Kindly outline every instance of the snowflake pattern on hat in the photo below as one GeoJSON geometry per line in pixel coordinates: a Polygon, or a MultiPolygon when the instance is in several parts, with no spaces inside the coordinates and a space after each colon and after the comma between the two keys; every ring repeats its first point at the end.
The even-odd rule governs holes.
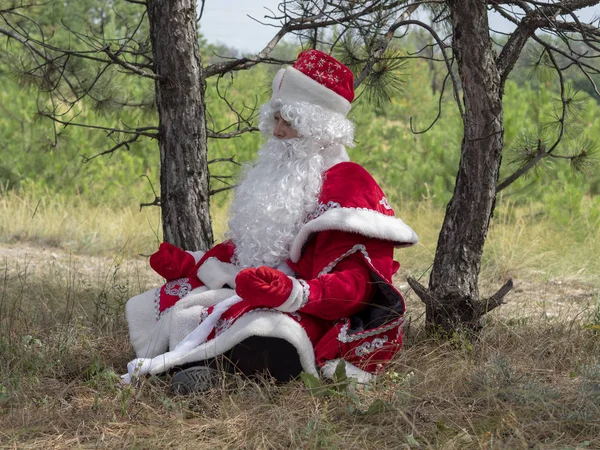
{"type": "Polygon", "coordinates": [[[301,52],[296,62],[293,67],[317,82],[330,89],[350,102],[354,99],[353,75],[349,68],[342,64],[331,56],[321,51],[315,49],[311,49],[301,52]]]}

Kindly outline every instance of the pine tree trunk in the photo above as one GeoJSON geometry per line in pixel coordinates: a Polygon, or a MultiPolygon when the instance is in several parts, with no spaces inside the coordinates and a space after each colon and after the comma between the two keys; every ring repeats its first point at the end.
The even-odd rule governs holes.
{"type": "Polygon", "coordinates": [[[453,197],[448,205],[439,238],[428,290],[410,283],[426,305],[426,321],[430,327],[448,333],[464,328],[477,329],[485,312],[500,303],[498,294],[503,297],[513,284],[505,285],[506,292],[499,292],[492,297],[488,309],[488,302],[479,298],[478,280],[484,244],[494,207],[503,143],[502,85],[490,39],[486,3],[479,0],[450,0],[451,20],[454,28],[453,51],[457,61],[464,96],[464,135],[461,147],[461,157],[453,197]]]}
{"type": "Polygon", "coordinates": [[[206,119],[204,97],[204,81],[198,43],[196,5],[195,0],[147,0],[147,7],[155,73],[163,78],[155,86],[157,106],[159,114],[159,140],[161,169],[160,176],[162,217],[164,240],[187,250],[205,250],[214,243],[209,210],[209,180],[207,152],[206,119]]]}

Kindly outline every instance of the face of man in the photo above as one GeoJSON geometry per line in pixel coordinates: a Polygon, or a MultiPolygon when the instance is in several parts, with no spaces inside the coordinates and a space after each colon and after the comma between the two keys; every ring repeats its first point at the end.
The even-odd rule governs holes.
{"type": "Polygon", "coordinates": [[[299,137],[298,131],[294,129],[291,124],[282,117],[278,110],[274,115],[275,123],[275,127],[272,135],[280,139],[288,139],[295,138],[299,137]]]}

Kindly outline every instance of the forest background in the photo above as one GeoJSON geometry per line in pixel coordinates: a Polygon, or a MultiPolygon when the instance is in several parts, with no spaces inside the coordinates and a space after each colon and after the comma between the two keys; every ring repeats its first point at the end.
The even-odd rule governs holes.
{"type": "MultiPolygon", "coordinates": [[[[348,154],[377,178],[398,215],[416,230],[422,240],[418,246],[396,253],[403,267],[396,282],[407,295],[411,325],[407,326],[405,349],[377,389],[357,395],[344,379],[332,387],[312,386],[308,390],[257,384],[236,394],[217,392],[205,397],[179,400],[169,397],[161,380],[153,380],[139,390],[115,388],[118,373],[131,356],[122,312],[125,300],[160,281],[146,270],[145,256],[153,252],[162,240],[159,208],[139,206],[153,201],[158,193],[159,153],[155,140],[140,140],[109,155],[98,156],[123,137],[103,130],[55,123],[37,113],[49,100],[19,69],[19,46],[8,42],[0,50],[0,250],[3,275],[0,284],[0,423],[0,447],[65,448],[86,444],[148,448],[204,444],[208,447],[267,448],[419,448],[579,448],[600,446],[600,361],[597,357],[600,333],[600,170],[591,163],[574,169],[569,161],[549,158],[500,194],[485,250],[481,277],[483,289],[514,277],[516,286],[505,305],[489,317],[481,340],[474,344],[458,336],[443,344],[422,333],[422,306],[405,284],[406,277],[427,278],[445,206],[452,195],[462,136],[462,124],[450,91],[442,99],[442,115],[428,132],[416,135],[436,119],[444,65],[410,58],[401,66],[402,91],[388,103],[376,106],[359,96],[349,116],[356,123],[356,145],[348,154]],[[33,263],[29,252],[43,254],[42,262],[33,263]]],[[[535,148],[535,137],[549,132],[561,99],[555,96],[557,81],[550,71],[533,68],[527,54],[508,82],[504,99],[506,152],[501,178],[523,163],[523,148],[535,148]]],[[[111,67],[96,98],[83,100],[66,114],[73,122],[113,128],[156,125],[153,81],[126,75],[111,67]]],[[[268,100],[272,78],[278,67],[262,65],[207,84],[209,129],[222,130],[237,120],[218,91],[240,108],[257,106],[268,100]]],[[[568,70],[569,89],[581,91],[561,149],[580,148],[583,140],[600,143],[599,101],[582,75],[568,70]]],[[[124,22],[118,15],[95,17],[83,6],[38,18],[60,44],[73,38],[61,23],[82,32],[102,25],[101,33],[117,35],[124,22]]],[[[233,158],[240,164],[252,160],[263,139],[257,132],[233,138],[209,140],[209,161],[233,158]]],[[[215,191],[234,183],[240,166],[222,160],[211,164],[211,188],[215,191]]],[[[224,234],[230,190],[212,196],[211,211],[217,240],[224,234]]],[[[239,51],[199,40],[206,64],[239,51]]],[[[399,50],[408,57],[428,41],[414,29],[399,50]]],[[[292,61],[300,49],[289,41],[275,49],[276,58],[292,61]]],[[[590,146],[588,164],[598,159],[590,146]]]]}
{"type": "MultiPolygon", "coordinates": [[[[18,71],[19,49],[16,44],[8,44],[0,50],[0,133],[2,196],[14,195],[30,199],[39,214],[49,202],[137,209],[140,204],[154,199],[153,189],[158,189],[159,157],[156,142],[148,139],[135,142],[111,154],[98,156],[123,137],[103,130],[57,124],[37,113],[47,100],[32,80],[18,71]]],[[[441,103],[442,115],[427,133],[415,134],[410,129],[423,130],[437,117],[442,68],[439,64],[409,58],[401,68],[402,90],[391,102],[378,106],[359,97],[349,115],[356,125],[356,148],[349,149],[350,157],[374,173],[400,214],[426,200],[441,210],[451,197],[462,135],[460,119],[450,94],[446,93],[441,103]]],[[[600,172],[594,169],[597,155],[593,144],[585,167],[573,171],[570,162],[546,158],[538,168],[503,192],[499,203],[529,210],[532,219],[546,218],[551,226],[568,228],[570,235],[585,236],[589,225],[597,224],[600,216],[600,172]]],[[[551,88],[557,81],[549,71],[529,67],[525,57],[508,83],[505,95],[505,146],[509,151],[503,161],[503,173],[508,174],[522,162],[521,152],[537,143],[531,137],[547,134],[560,102],[551,88]]],[[[66,117],[74,122],[109,128],[151,125],[157,122],[152,80],[124,75],[115,68],[102,79],[100,95],[80,102],[66,117]]],[[[210,129],[220,130],[236,122],[236,117],[218,94],[218,89],[239,108],[258,106],[268,99],[271,79],[279,67],[262,65],[219,79],[211,79],[206,87],[210,129]]],[[[600,118],[598,114],[598,101],[585,77],[574,69],[566,72],[570,89],[577,92],[577,114],[569,121],[568,134],[561,147],[566,155],[584,140],[600,143],[600,118]]],[[[234,139],[209,139],[209,160],[233,158],[240,164],[252,160],[261,143],[260,133],[247,133],[234,139]]],[[[130,254],[151,252],[160,240],[159,214],[147,209],[140,215],[148,224],[144,248],[132,249],[130,254]]],[[[240,166],[225,162],[211,165],[211,189],[217,190],[233,183],[240,166]]],[[[16,230],[10,224],[0,222],[0,238],[7,243],[16,239],[63,241],[55,236],[40,236],[33,230],[16,230]]],[[[208,63],[239,54],[238,50],[208,43],[200,37],[201,51],[208,63]]],[[[222,236],[224,223],[218,219],[225,214],[230,196],[226,191],[211,197],[216,236],[222,236]]],[[[62,20],[71,27],[76,23],[82,33],[94,25],[94,17],[83,17],[83,11],[72,11],[62,20]]],[[[407,57],[426,44],[425,37],[413,30],[409,39],[404,39],[402,51],[407,57]]],[[[275,57],[292,61],[300,49],[290,41],[276,48],[275,57]]],[[[58,45],[72,39],[67,30],[58,26],[52,41],[58,45]]],[[[103,22],[103,34],[117,33],[119,17],[103,22]]],[[[92,245],[87,251],[114,251],[122,247],[122,241],[102,250],[92,245]]],[[[72,249],[84,252],[91,238],[85,238],[72,249]]],[[[45,17],[45,21],[52,23],[53,17],[45,17]]]]}

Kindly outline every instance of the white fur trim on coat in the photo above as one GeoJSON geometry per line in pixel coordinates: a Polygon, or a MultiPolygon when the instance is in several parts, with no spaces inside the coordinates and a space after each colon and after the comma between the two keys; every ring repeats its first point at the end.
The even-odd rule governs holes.
{"type": "Polygon", "coordinates": [[[198,326],[202,311],[232,296],[235,292],[230,289],[208,290],[204,285],[195,289],[168,309],[157,315],[156,295],[158,288],[150,290],[132,298],[126,304],[126,315],[131,343],[138,358],[152,358],[172,349],[194,329],[198,326]]]}
{"type": "Polygon", "coordinates": [[[232,288],[235,288],[235,279],[241,268],[231,263],[225,263],[214,257],[210,257],[198,269],[197,274],[198,278],[210,289],[220,289],[227,285],[232,288]]]}
{"type": "Polygon", "coordinates": [[[206,291],[206,287],[201,287],[207,292],[198,292],[194,291],[179,301],[171,308],[169,345],[169,349],[175,349],[178,344],[185,339],[188,334],[197,327],[203,314],[209,307],[214,306],[236,294],[232,289],[222,289],[206,291]]]}
{"type": "MultiPolygon", "coordinates": [[[[363,384],[370,384],[375,380],[376,376],[373,374],[365,371],[348,362],[349,361],[345,361],[345,366],[346,376],[357,381],[358,383],[363,384]]],[[[323,377],[333,380],[334,378],[335,371],[341,359],[333,359],[335,360],[330,360],[324,363],[321,370],[323,377]]]]}
{"type": "Polygon", "coordinates": [[[303,284],[295,278],[288,277],[293,283],[293,288],[291,293],[287,300],[281,305],[275,309],[285,312],[294,312],[303,307],[306,303],[308,299],[308,295],[303,284]]]}
{"type": "Polygon", "coordinates": [[[290,276],[294,276],[295,274],[294,270],[290,268],[288,264],[285,261],[281,263],[276,267],[276,270],[278,270],[282,272],[286,275],[290,276]]]}
{"type": "Polygon", "coordinates": [[[346,208],[327,209],[321,216],[308,222],[301,228],[292,245],[290,256],[291,262],[297,262],[301,255],[302,249],[311,234],[322,231],[335,230],[357,233],[367,237],[393,241],[396,247],[409,247],[419,242],[416,233],[398,217],[384,215],[374,210],[353,208],[346,208]]]}
{"type": "Polygon", "coordinates": [[[235,295],[221,302],[214,307],[212,313],[194,329],[170,351],[151,358],[137,358],[129,362],[127,366],[129,372],[121,377],[124,383],[129,384],[134,377],[145,374],[155,374],[163,372],[167,369],[173,367],[183,358],[199,346],[204,343],[225,311],[242,300],[239,296],[235,295]]]}
{"type": "Polygon", "coordinates": [[[198,305],[204,307],[211,307],[230,297],[234,294],[234,290],[225,288],[210,290],[205,286],[200,286],[178,301],[172,308],[172,309],[176,311],[198,305]]]}
{"type": "Polygon", "coordinates": [[[161,288],[156,288],[145,292],[134,297],[128,300],[125,307],[125,314],[129,329],[130,341],[138,357],[153,357],[163,353],[168,349],[170,330],[170,310],[165,311],[157,318],[155,303],[156,291],[161,288]]]}
{"type": "MultiPolygon", "coordinates": [[[[231,349],[235,345],[252,336],[257,336],[281,338],[292,344],[297,350],[303,370],[314,375],[319,376],[316,367],[313,347],[307,334],[300,324],[290,317],[276,310],[257,309],[247,313],[234,322],[231,326],[213,339],[200,345],[185,353],[179,351],[169,352],[152,359],[138,359],[131,361],[128,365],[128,373],[121,378],[128,384],[134,376],[145,374],[159,374],[175,366],[191,362],[195,362],[216,357],[231,349]]],[[[189,346],[183,344],[180,348],[189,346]]]]}

